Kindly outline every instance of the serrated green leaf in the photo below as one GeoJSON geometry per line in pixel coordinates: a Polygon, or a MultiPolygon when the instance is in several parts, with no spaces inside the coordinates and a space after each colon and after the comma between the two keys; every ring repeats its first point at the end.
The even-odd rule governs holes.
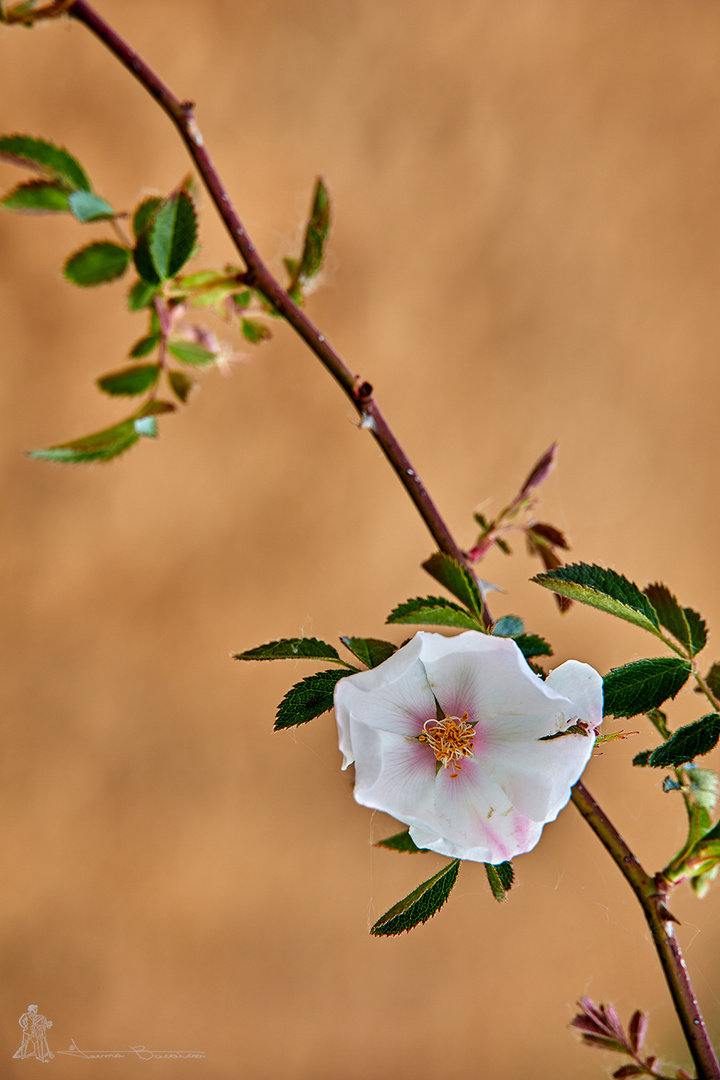
{"type": "Polygon", "coordinates": [[[255,344],[259,343],[272,337],[272,331],[262,323],[257,320],[245,318],[241,320],[241,331],[245,339],[249,342],[255,344]]]}
{"type": "Polygon", "coordinates": [[[649,759],[652,753],[652,750],[648,750],[638,753],[632,760],[633,766],[643,767],[648,765],[649,759]]]}
{"type": "Polygon", "coordinates": [[[37,459],[60,463],[87,463],[107,461],[129,450],[138,441],[139,436],[134,427],[134,420],[130,419],[88,436],[41,450],[31,451],[27,456],[37,459]]]}
{"type": "Polygon", "coordinates": [[[0,158],[44,172],[53,178],[64,181],[70,188],[91,191],[91,186],[87,176],[77,160],[66,150],[44,140],[24,135],[0,136],[0,158]]]}
{"type": "Polygon", "coordinates": [[[70,193],[64,185],[44,180],[34,180],[19,185],[4,196],[0,202],[6,209],[29,213],[47,213],[68,212],[69,206],[70,193]]]}
{"type": "Polygon", "coordinates": [[[513,637],[522,634],[524,630],[524,624],[522,619],[513,615],[510,615],[499,618],[492,628],[492,634],[496,636],[507,637],[513,637]]]}
{"type": "Polygon", "coordinates": [[[91,192],[85,191],[74,191],[69,198],[70,210],[79,222],[86,223],[115,217],[114,209],[103,199],[91,192]]]}
{"type": "Polygon", "coordinates": [[[499,902],[504,902],[507,898],[507,893],[510,889],[514,881],[514,871],[511,862],[506,862],[496,865],[484,863],[489,884],[494,898],[499,902]]]}
{"type": "Polygon", "coordinates": [[[161,280],[155,268],[150,252],[148,230],[140,234],[136,241],[133,251],[133,259],[135,267],[142,281],[148,285],[154,287],[154,291],[157,291],[157,287],[161,285],[161,280]]]}
{"type": "Polygon", "coordinates": [[[552,656],[553,652],[552,648],[548,642],[539,635],[519,634],[513,638],[527,660],[539,656],[552,656]]]}
{"type": "Polygon", "coordinates": [[[160,344],[161,336],[159,333],[154,333],[145,336],[136,341],[130,350],[128,356],[133,359],[141,359],[153,351],[160,344]]]}
{"type": "Polygon", "coordinates": [[[175,412],[177,408],[173,403],[158,399],[151,399],[142,406],[135,415],[135,417],[154,416],[175,412]]]}
{"type": "Polygon", "coordinates": [[[707,643],[708,632],[706,624],[701,615],[693,609],[689,607],[684,607],[683,610],[690,632],[690,650],[692,655],[696,655],[704,648],[707,643]]]}
{"type": "Polygon", "coordinates": [[[117,244],[106,241],[101,241],[90,244],[71,255],[63,266],[63,274],[71,283],[84,287],[94,286],[115,280],[124,274],[130,262],[130,252],[117,244]]]}
{"type": "Polygon", "coordinates": [[[560,595],[602,610],[641,627],[657,636],[659,631],[659,622],[657,614],[648,599],[635,584],[616,572],[596,565],[579,563],[559,567],[552,571],[535,576],[531,580],[560,595]]]}
{"type": "Polygon", "coordinates": [[[173,370],[168,370],[168,380],[172,390],[181,402],[186,402],[192,389],[195,384],[195,380],[189,375],[181,371],[173,370]]]}
{"type": "Polygon", "coordinates": [[[143,365],[136,365],[102,376],[96,380],[100,390],[110,395],[123,396],[132,396],[144,393],[156,384],[160,371],[160,366],[156,364],[147,364],[143,365]]]}
{"type": "Polygon", "coordinates": [[[460,864],[456,858],[441,870],[388,910],[372,927],[370,933],[375,936],[387,936],[396,935],[410,930],[416,926],[429,920],[445,903],[456,881],[460,864]]]}
{"type": "Polygon", "coordinates": [[[323,659],[343,663],[336,649],[330,644],[320,639],[314,638],[292,638],[273,641],[234,655],[234,659],[259,661],[264,660],[291,659],[323,659]]]}
{"type": "Polygon", "coordinates": [[[152,222],[147,231],[149,253],[155,270],[160,280],[166,280],[175,276],[185,264],[192,253],[197,239],[197,222],[193,202],[187,191],[181,189],[162,203],[155,212],[152,222]]]}
{"type": "Polygon", "coordinates": [[[707,630],[704,620],[694,609],[681,607],[676,598],[664,584],[654,583],[646,587],[643,591],[656,611],[661,625],[694,656],[705,646],[707,639],[707,630]]]}
{"type": "Polygon", "coordinates": [[[474,574],[459,564],[450,556],[443,552],[436,552],[422,564],[423,568],[455,596],[482,622],[483,603],[478,584],[474,574]]]}
{"type": "Polygon", "coordinates": [[[332,709],[334,704],[334,690],[337,683],[343,678],[353,674],[353,670],[342,668],[318,672],[295,684],[285,696],[278,707],[274,729],[278,730],[306,723],[332,709]]]}
{"type": "Polygon", "coordinates": [[[691,761],[696,757],[709,753],[715,746],[720,738],[720,714],[712,712],[699,720],[678,729],[669,740],[653,751],[646,764],[658,768],[679,767],[691,761]]]}
{"type": "Polygon", "coordinates": [[[386,623],[438,625],[467,629],[482,630],[482,622],[464,608],[444,598],[431,596],[424,598],[415,598],[398,605],[388,617],[386,623]]]}
{"type": "Polygon", "coordinates": [[[384,848],[398,852],[414,854],[417,853],[428,853],[428,849],[419,849],[410,836],[409,829],[377,842],[374,846],[384,848]]]}
{"type": "Polygon", "coordinates": [[[630,717],[656,709],[665,701],[675,697],[687,680],[692,670],[691,663],[679,657],[663,657],[635,661],[619,668],[614,669],[605,677],[603,685],[604,697],[604,716],[630,717]]]}
{"type": "Polygon", "coordinates": [[[340,639],[354,656],[369,668],[374,668],[389,658],[396,651],[397,646],[392,643],[379,639],[341,636],[340,639]]]}
{"type": "Polygon", "coordinates": [[[217,358],[215,353],[196,342],[178,340],[168,342],[168,351],[182,362],[200,367],[204,367],[214,363],[217,358]]]}
{"type": "Polygon", "coordinates": [[[158,291],[156,285],[151,284],[141,279],[134,283],[129,291],[127,303],[130,311],[135,312],[146,308],[152,304],[154,298],[158,291]]]}
{"type": "Polygon", "coordinates": [[[157,211],[163,201],[159,196],[150,196],[143,200],[136,208],[133,215],[132,228],[136,240],[145,232],[152,222],[157,211]]]}

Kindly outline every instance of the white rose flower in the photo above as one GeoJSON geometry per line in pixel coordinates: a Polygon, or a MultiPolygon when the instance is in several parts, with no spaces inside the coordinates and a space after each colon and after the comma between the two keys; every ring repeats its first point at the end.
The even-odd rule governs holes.
{"type": "Polygon", "coordinates": [[[344,768],[355,763],[355,799],[359,804],[388,813],[408,826],[415,845],[454,858],[498,864],[533,849],[544,825],[557,817],[591,756],[597,727],[602,721],[602,678],[591,666],[571,659],[550,673],[545,681],[533,672],[513,640],[469,630],[453,638],[423,631],[376,668],[342,679],[335,689],[335,708],[344,768]]]}

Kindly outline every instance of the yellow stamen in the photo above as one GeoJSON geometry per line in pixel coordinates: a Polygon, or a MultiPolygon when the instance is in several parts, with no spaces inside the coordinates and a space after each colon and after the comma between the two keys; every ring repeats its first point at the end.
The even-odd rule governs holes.
{"type": "Polygon", "coordinates": [[[468,722],[468,713],[464,712],[463,717],[446,717],[442,720],[430,719],[423,724],[423,731],[417,740],[428,744],[434,752],[436,759],[443,767],[448,768],[452,765],[454,770],[451,774],[451,779],[457,778],[462,767],[458,760],[464,757],[472,757],[473,753],[475,733],[474,726],[468,722]]]}

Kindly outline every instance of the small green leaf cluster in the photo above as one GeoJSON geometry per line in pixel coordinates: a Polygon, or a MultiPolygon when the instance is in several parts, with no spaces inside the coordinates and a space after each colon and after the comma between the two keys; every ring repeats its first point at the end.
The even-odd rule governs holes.
{"type": "MultiPolygon", "coordinates": [[[[83,166],[66,150],[44,140],[24,135],[0,136],[0,158],[32,170],[37,176],[16,186],[0,200],[5,209],[34,214],[70,213],[80,224],[109,223],[116,237],[96,240],[72,252],[62,270],[67,281],[84,289],[119,280],[133,267],[137,276],[128,293],[128,309],[148,316],[147,330],[129,349],[130,364],[98,377],[97,387],[112,397],[146,397],[142,405],[123,421],[93,434],[31,452],[31,457],[58,462],[84,463],[110,460],[131,448],[142,436],[157,437],[157,417],[187,403],[199,370],[234,360],[237,354],[203,327],[188,320],[195,309],[207,309],[226,323],[235,324],[245,342],[255,346],[273,337],[267,320],[279,317],[278,309],[252,285],[250,274],[232,266],[184,275],[184,267],[198,251],[198,225],[192,181],[188,178],[166,197],[152,196],[142,200],[131,215],[132,237],[125,236],[121,222],[130,215],[118,212],[94,191],[83,166]],[[167,401],[159,395],[163,383],[169,392],[167,401]]],[[[290,263],[290,295],[298,304],[320,271],[330,227],[330,198],[321,180],[317,180],[301,258],[290,263]]]]}
{"type": "Polygon", "coordinates": [[[720,741],[720,664],[714,663],[704,678],[696,660],[707,644],[708,632],[704,618],[692,608],[681,605],[666,584],[654,583],[642,589],[619,573],[598,566],[579,563],[536,576],[533,581],[569,599],[591,606],[638,626],[658,640],[674,655],[636,660],[610,671],[604,680],[604,715],[624,718],[645,714],[663,739],[661,746],[638,753],[633,760],[635,766],[671,769],[675,777],[665,779],[664,791],[681,791],[688,816],[688,836],[682,848],[662,872],[671,883],[688,880],[698,895],[704,895],[720,864],[720,826],[711,822],[719,788],[716,773],[697,767],[694,760],[709,753],[720,741]],[[706,695],[714,710],[672,732],[660,707],[675,697],[692,676],[698,692],[706,695]]]}

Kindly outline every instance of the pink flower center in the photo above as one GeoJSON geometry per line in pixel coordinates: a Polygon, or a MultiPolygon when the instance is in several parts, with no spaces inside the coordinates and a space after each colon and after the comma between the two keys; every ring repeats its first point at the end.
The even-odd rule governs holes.
{"type": "Polygon", "coordinates": [[[418,741],[429,744],[434,753],[439,767],[452,768],[451,779],[457,778],[462,767],[459,759],[473,756],[475,733],[474,726],[468,722],[468,713],[464,712],[463,717],[446,717],[442,720],[430,719],[423,724],[422,734],[418,737],[418,741]]]}

